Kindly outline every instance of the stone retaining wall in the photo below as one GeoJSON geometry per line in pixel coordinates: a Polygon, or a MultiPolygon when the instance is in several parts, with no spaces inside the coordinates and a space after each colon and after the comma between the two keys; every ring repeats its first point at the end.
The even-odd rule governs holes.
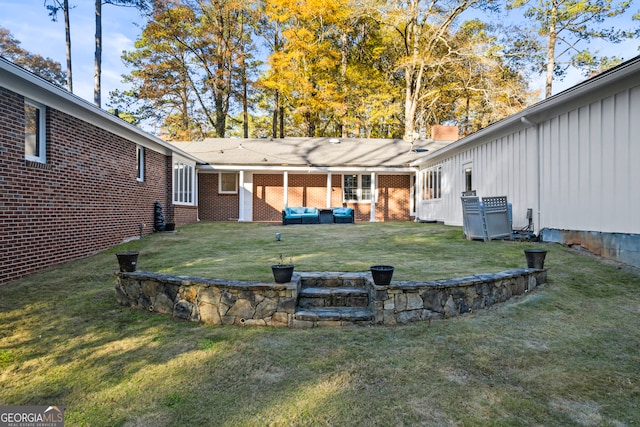
{"type": "Polygon", "coordinates": [[[119,272],[116,276],[116,298],[120,304],[159,313],[169,314],[176,318],[214,325],[253,325],[289,327],[318,326],[306,321],[296,321],[295,317],[298,294],[302,283],[312,282],[318,285],[324,282],[348,286],[356,282],[364,282],[369,294],[370,308],[374,314],[374,321],[369,323],[389,325],[451,317],[492,306],[531,291],[546,281],[546,270],[522,268],[491,274],[483,274],[452,279],[420,282],[394,282],[387,286],[378,286],[374,284],[369,273],[295,273],[292,282],[286,284],[234,281],[170,275],[145,272],[119,272]]]}
{"type": "Polygon", "coordinates": [[[372,298],[376,324],[394,324],[425,320],[441,319],[487,308],[495,304],[507,301],[513,297],[527,293],[546,282],[546,270],[522,268],[490,274],[482,274],[464,277],[426,282],[393,282],[388,286],[372,286],[376,295],[372,298]]]}
{"type": "Polygon", "coordinates": [[[297,291],[297,281],[284,284],[233,281],[169,275],[146,272],[133,272],[129,273],[119,272],[117,276],[116,291],[116,299],[123,305],[159,313],[169,314],[178,319],[197,321],[213,325],[242,325],[287,326],[292,323],[296,305],[297,291]]]}

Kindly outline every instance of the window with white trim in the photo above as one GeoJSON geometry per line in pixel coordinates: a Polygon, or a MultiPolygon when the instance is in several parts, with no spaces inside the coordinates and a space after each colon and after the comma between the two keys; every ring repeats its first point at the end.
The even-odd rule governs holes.
{"type": "Polygon", "coordinates": [[[179,204],[195,204],[195,165],[179,159],[174,159],[173,168],[173,202],[179,204]]]}
{"type": "Polygon", "coordinates": [[[350,175],[343,175],[343,201],[346,202],[363,202],[361,201],[370,202],[371,200],[371,174],[352,174],[350,175]]]}
{"type": "Polygon", "coordinates": [[[422,171],[421,170],[422,195],[422,199],[425,200],[442,199],[441,184],[442,166],[435,166],[422,171]]]}
{"type": "Polygon", "coordinates": [[[41,163],[46,163],[46,129],[45,114],[46,110],[44,106],[30,100],[25,99],[24,109],[25,113],[25,123],[24,127],[25,135],[25,159],[41,163]]]}
{"type": "Polygon", "coordinates": [[[219,175],[219,191],[218,189],[219,194],[237,194],[238,190],[238,173],[226,173],[220,172],[219,175]]]}
{"type": "Polygon", "coordinates": [[[136,148],[136,173],[138,181],[143,182],[145,173],[144,174],[145,164],[145,152],[144,147],[138,146],[136,148]]]}
{"type": "Polygon", "coordinates": [[[468,163],[463,166],[464,174],[464,190],[465,192],[469,192],[473,190],[472,173],[472,163],[468,163]]]}

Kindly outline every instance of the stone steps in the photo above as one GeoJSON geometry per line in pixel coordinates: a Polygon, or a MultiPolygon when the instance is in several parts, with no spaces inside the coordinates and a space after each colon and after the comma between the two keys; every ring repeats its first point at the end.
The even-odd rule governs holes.
{"type": "Polygon", "coordinates": [[[294,327],[334,326],[352,324],[372,324],[375,318],[374,313],[371,309],[368,280],[368,275],[361,273],[334,273],[329,272],[316,274],[312,273],[301,276],[300,287],[295,314],[294,327]]]}
{"type": "Polygon", "coordinates": [[[295,316],[296,320],[309,321],[315,322],[328,321],[357,322],[369,322],[374,320],[374,313],[367,308],[343,307],[319,307],[315,308],[304,309],[300,308],[296,310],[295,316]]]}
{"type": "Polygon", "coordinates": [[[341,287],[311,287],[301,289],[298,298],[298,308],[305,308],[336,307],[344,307],[369,308],[369,295],[367,290],[361,288],[341,287]]]}
{"type": "Polygon", "coordinates": [[[324,288],[354,288],[367,289],[367,275],[363,273],[329,273],[306,273],[302,276],[300,281],[301,289],[321,287],[324,288]]]}

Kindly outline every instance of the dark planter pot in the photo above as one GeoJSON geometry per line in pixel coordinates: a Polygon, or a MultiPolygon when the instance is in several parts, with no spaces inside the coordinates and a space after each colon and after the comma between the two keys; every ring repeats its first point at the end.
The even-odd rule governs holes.
{"type": "Polygon", "coordinates": [[[389,285],[393,276],[394,268],[393,266],[383,265],[376,265],[370,267],[370,269],[374,283],[377,285],[389,285]]]}
{"type": "Polygon", "coordinates": [[[168,232],[172,232],[175,231],[175,223],[166,223],[165,226],[164,231],[168,232]]]}
{"type": "Polygon", "coordinates": [[[140,254],[136,251],[129,251],[131,252],[116,253],[117,258],[119,263],[120,271],[123,272],[132,272],[136,271],[137,262],[138,254],[140,254]]]}
{"type": "Polygon", "coordinates": [[[294,265],[289,265],[283,264],[285,265],[272,265],[272,270],[275,282],[278,283],[287,283],[291,281],[294,270],[294,265]]]}
{"type": "Polygon", "coordinates": [[[548,250],[540,249],[525,249],[524,251],[527,263],[528,268],[543,269],[544,267],[544,261],[548,250]]]}

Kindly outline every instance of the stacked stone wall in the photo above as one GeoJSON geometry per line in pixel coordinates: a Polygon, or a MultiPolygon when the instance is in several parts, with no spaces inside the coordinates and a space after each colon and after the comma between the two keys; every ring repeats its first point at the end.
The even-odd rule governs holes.
{"type": "Polygon", "coordinates": [[[370,273],[295,273],[292,282],[286,284],[234,281],[168,275],[145,272],[117,273],[116,288],[116,298],[122,305],[171,315],[175,318],[215,325],[246,325],[288,327],[313,327],[327,325],[368,324],[391,325],[448,318],[488,308],[496,304],[506,302],[512,298],[532,291],[546,281],[546,270],[523,268],[491,274],[483,274],[452,279],[421,282],[394,282],[387,286],[374,285],[370,273]],[[303,286],[359,286],[363,283],[369,294],[369,307],[374,313],[374,320],[370,322],[333,322],[301,320],[295,318],[299,291],[303,286]]]}

